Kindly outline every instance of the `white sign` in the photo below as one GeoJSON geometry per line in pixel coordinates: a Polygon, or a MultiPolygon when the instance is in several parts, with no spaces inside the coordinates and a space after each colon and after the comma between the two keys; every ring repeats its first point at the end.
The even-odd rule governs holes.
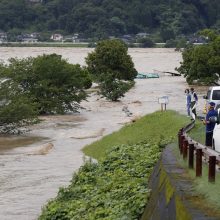
{"type": "Polygon", "coordinates": [[[158,103],[161,104],[168,104],[169,102],[168,96],[163,96],[158,98],[158,103]]]}

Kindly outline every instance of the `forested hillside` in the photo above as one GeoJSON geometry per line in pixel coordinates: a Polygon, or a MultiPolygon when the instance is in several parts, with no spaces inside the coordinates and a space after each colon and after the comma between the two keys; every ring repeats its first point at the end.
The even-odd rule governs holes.
{"type": "Polygon", "coordinates": [[[71,33],[80,33],[87,37],[95,37],[102,38],[106,36],[117,36],[125,34],[135,34],[139,32],[153,33],[158,35],[164,41],[175,37],[182,34],[186,35],[195,32],[200,29],[213,27],[220,28],[220,7],[219,0],[129,0],[44,0],[34,3],[30,0],[0,0],[0,30],[10,33],[17,34],[22,31],[46,32],[62,31],[67,34],[71,33]]]}

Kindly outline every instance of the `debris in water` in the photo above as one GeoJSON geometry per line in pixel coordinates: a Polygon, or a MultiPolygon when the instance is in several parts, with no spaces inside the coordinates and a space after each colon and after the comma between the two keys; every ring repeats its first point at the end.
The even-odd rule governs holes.
{"type": "Polygon", "coordinates": [[[28,156],[39,155],[45,155],[49,153],[52,149],[54,145],[52,143],[48,143],[46,144],[45,144],[39,149],[27,154],[28,156]]]}
{"type": "Polygon", "coordinates": [[[71,138],[78,139],[82,139],[95,138],[101,136],[103,136],[103,132],[105,131],[105,128],[103,128],[99,130],[87,135],[82,135],[78,134],[80,135],[71,136],[71,138]]]}
{"type": "Polygon", "coordinates": [[[125,113],[128,117],[132,116],[133,113],[128,110],[128,106],[123,106],[122,111],[126,112],[125,113]]]}

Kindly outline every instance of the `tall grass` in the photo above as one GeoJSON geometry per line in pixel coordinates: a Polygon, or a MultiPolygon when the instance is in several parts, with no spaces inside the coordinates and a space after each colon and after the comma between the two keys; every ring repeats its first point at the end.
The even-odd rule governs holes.
{"type": "Polygon", "coordinates": [[[106,150],[116,145],[123,144],[134,144],[144,141],[158,144],[162,139],[167,139],[171,140],[176,137],[178,130],[185,125],[189,123],[185,116],[183,116],[174,111],[167,111],[165,112],[157,112],[147,115],[133,123],[125,126],[118,131],[106,136],[100,140],[86,146],[83,150],[85,154],[99,160],[100,158],[105,157],[106,150]]]}
{"type": "MultiPolygon", "coordinates": [[[[179,163],[182,167],[184,167],[187,172],[188,176],[192,181],[194,186],[193,190],[198,199],[195,201],[200,207],[204,206],[205,209],[206,207],[207,212],[212,212],[209,214],[215,214],[220,215],[220,210],[219,212],[220,206],[220,176],[219,172],[216,172],[216,178],[215,183],[212,183],[208,182],[208,164],[204,163],[202,167],[202,177],[196,178],[195,168],[194,170],[189,170],[188,167],[188,162],[183,160],[181,156],[180,158],[179,152],[177,152],[177,148],[174,149],[175,153],[179,163]],[[206,204],[201,204],[204,203],[204,200],[206,204]]],[[[203,123],[201,121],[197,120],[195,124],[195,127],[189,132],[189,136],[196,141],[197,141],[202,144],[205,144],[205,127],[203,123]]],[[[196,161],[194,161],[194,164],[196,164],[196,161]]]]}
{"type": "Polygon", "coordinates": [[[85,150],[93,157],[99,160],[97,164],[91,161],[86,162],[73,177],[71,183],[68,187],[60,189],[57,197],[49,202],[44,208],[39,220],[64,219],[72,219],[76,220],[87,219],[109,219],[139,219],[143,212],[150,195],[150,190],[147,183],[150,175],[161,154],[161,147],[165,145],[177,136],[177,131],[187,123],[186,117],[180,115],[173,111],[157,112],[146,116],[134,123],[124,127],[119,131],[105,137],[101,140],[96,142],[91,145],[87,146],[85,150]]]}
{"type": "Polygon", "coordinates": [[[189,132],[189,136],[196,141],[202,144],[205,144],[205,125],[199,120],[197,120],[195,124],[195,127],[189,132]]]}
{"type": "MultiPolygon", "coordinates": [[[[216,172],[216,176],[215,183],[210,183],[208,180],[208,165],[204,163],[203,162],[202,169],[202,176],[200,177],[196,177],[195,167],[194,169],[188,169],[188,159],[187,161],[183,160],[176,147],[175,145],[173,151],[174,151],[177,158],[178,164],[185,169],[186,173],[185,172],[185,177],[188,177],[191,181],[193,185],[192,190],[193,194],[192,195],[192,199],[194,203],[197,206],[201,208],[205,208],[206,213],[211,214],[211,216],[215,215],[220,216],[220,199],[219,201],[220,195],[220,176],[219,172],[216,172]]],[[[196,163],[194,159],[194,168],[196,163]]]]}

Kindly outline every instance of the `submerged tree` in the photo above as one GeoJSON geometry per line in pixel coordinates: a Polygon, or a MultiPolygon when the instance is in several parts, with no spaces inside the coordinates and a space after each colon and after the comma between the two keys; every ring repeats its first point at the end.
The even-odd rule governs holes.
{"type": "Polygon", "coordinates": [[[86,69],[79,66],[81,65],[75,65],[67,63],[66,60],[62,59],[61,56],[54,54],[50,55],[45,55],[37,57],[33,62],[34,74],[35,79],[32,83],[30,90],[32,95],[36,98],[36,100],[40,105],[40,112],[53,113],[63,113],[69,111],[75,111],[78,109],[78,105],[82,100],[86,98],[86,94],[85,90],[91,86],[91,81],[88,73],[86,69]]]}
{"type": "Polygon", "coordinates": [[[197,46],[193,46],[187,49],[183,52],[183,61],[180,66],[177,70],[186,77],[187,82],[191,84],[195,79],[198,83],[207,84],[214,83],[219,80],[220,70],[220,35],[215,34],[214,32],[209,30],[210,31],[206,30],[200,33],[205,36],[209,39],[209,43],[207,44],[197,46]]]}
{"type": "Polygon", "coordinates": [[[85,89],[91,87],[91,81],[88,73],[86,69],[79,66],[81,65],[76,65],[70,64],[59,55],[53,54],[49,55],[43,55],[36,58],[29,58],[21,60],[15,59],[11,59],[8,69],[8,77],[12,79],[22,88],[23,93],[32,99],[38,106],[38,110],[40,114],[48,113],[49,114],[54,113],[58,113],[62,114],[68,111],[76,111],[78,108],[78,104],[82,100],[86,98],[86,94],[85,89]]]}
{"type": "Polygon", "coordinates": [[[5,78],[2,77],[2,71],[0,74],[1,75],[0,90],[0,133],[18,133],[21,131],[20,128],[32,123],[37,120],[37,106],[28,96],[24,94],[20,86],[13,81],[13,80],[5,78]]]}
{"type": "Polygon", "coordinates": [[[100,94],[105,97],[109,100],[116,101],[121,97],[123,97],[126,92],[134,85],[134,81],[128,80],[130,81],[123,81],[116,78],[114,78],[114,76],[110,74],[106,75],[104,80],[100,83],[100,94]]]}
{"type": "Polygon", "coordinates": [[[77,111],[79,107],[79,103],[87,97],[85,90],[90,87],[92,83],[87,70],[77,65],[70,64],[59,55],[53,54],[49,55],[43,55],[35,58],[17,59],[10,59],[8,65],[2,64],[0,66],[0,128],[1,126],[0,132],[8,132],[8,131],[31,122],[36,119],[37,115],[42,114],[55,114],[57,113],[62,114],[71,111],[77,111]]]}
{"type": "Polygon", "coordinates": [[[128,54],[128,49],[126,45],[122,41],[116,40],[106,40],[98,43],[96,48],[94,52],[90,53],[86,59],[86,62],[88,66],[88,70],[96,81],[100,84],[101,90],[101,94],[107,98],[113,101],[117,100],[125,94],[131,87],[135,83],[132,83],[137,74],[137,72],[135,68],[131,58],[128,54]]]}

